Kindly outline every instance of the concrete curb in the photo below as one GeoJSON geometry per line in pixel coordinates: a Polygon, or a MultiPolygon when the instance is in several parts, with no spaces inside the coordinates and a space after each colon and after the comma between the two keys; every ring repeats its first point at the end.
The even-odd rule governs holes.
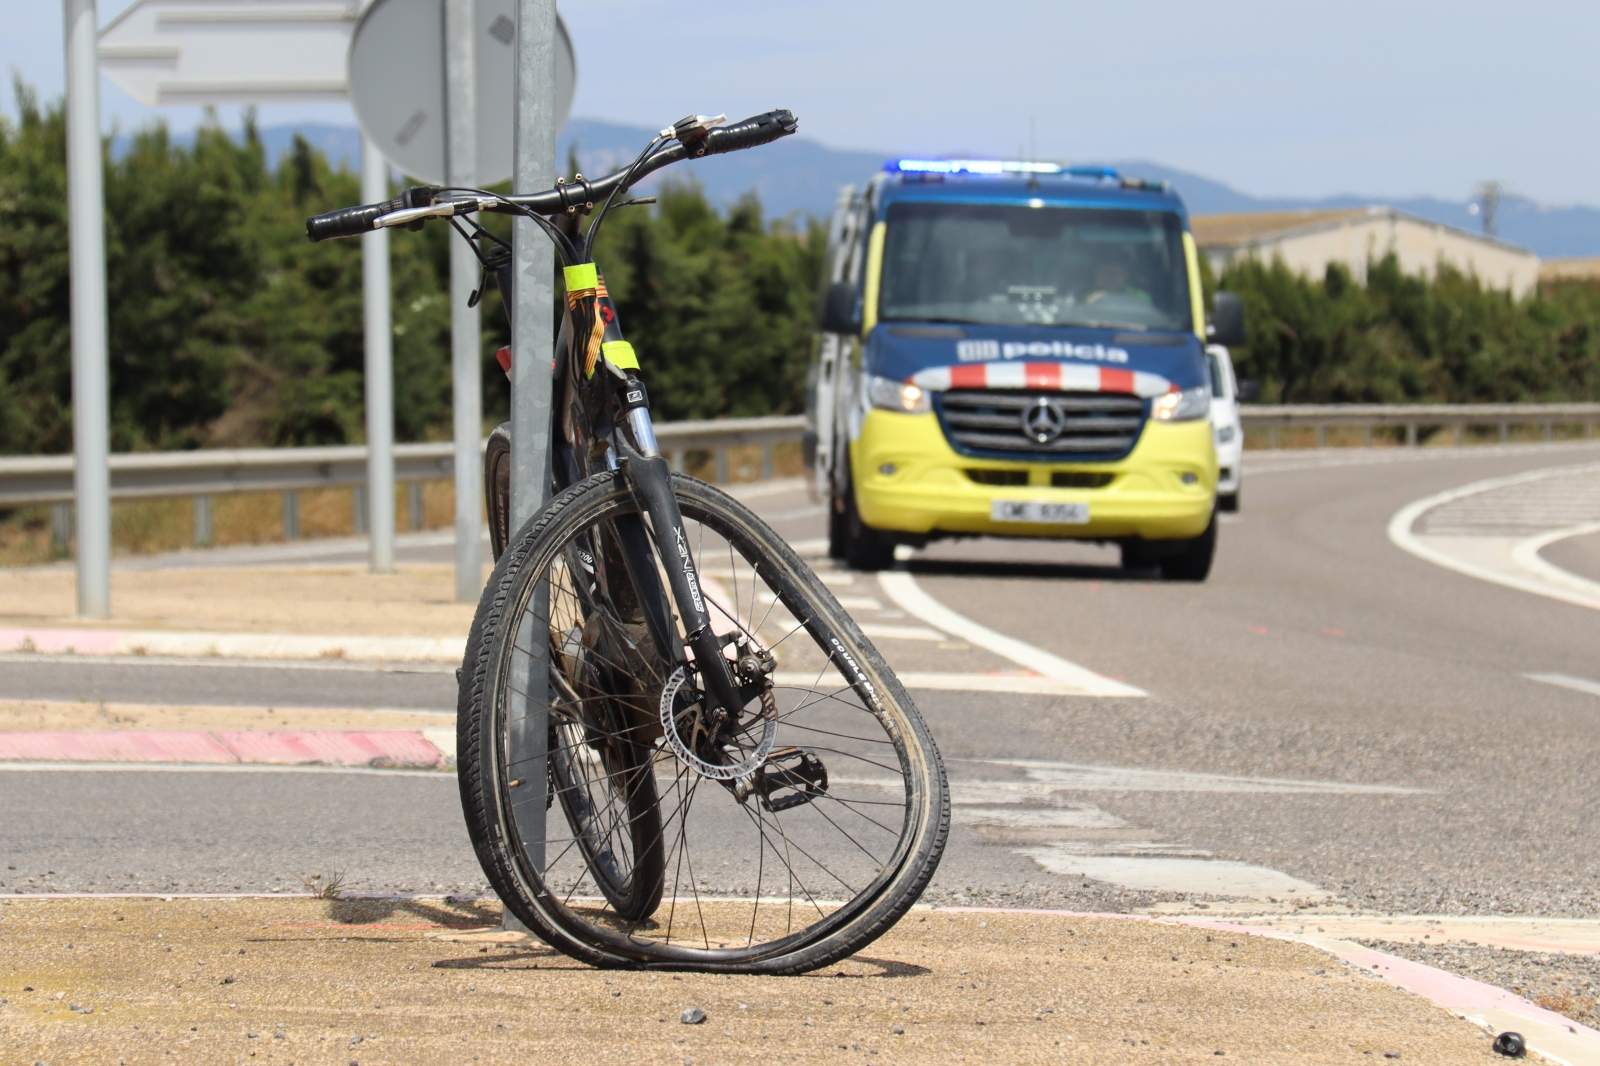
{"type": "Polygon", "coordinates": [[[0,732],[0,762],[68,764],[143,764],[325,766],[395,769],[452,769],[455,764],[455,739],[453,729],[414,730],[70,731],[0,732]]]}

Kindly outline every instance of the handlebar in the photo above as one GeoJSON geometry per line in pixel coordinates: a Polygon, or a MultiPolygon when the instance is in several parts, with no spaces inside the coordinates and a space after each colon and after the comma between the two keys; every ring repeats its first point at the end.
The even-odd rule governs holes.
{"type": "Polygon", "coordinates": [[[653,153],[634,169],[630,181],[627,168],[595,181],[566,182],[544,192],[498,198],[477,197],[436,200],[442,190],[435,186],[412,187],[390,201],[338,209],[306,219],[306,234],[311,241],[356,236],[379,228],[418,221],[428,217],[449,217],[479,211],[506,212],[524,209],[548,216],[573,208],[590,206],[610,195],[626,179],[631,184],[668,165],[688,157],[724,154],[766,144],[795,132],[798,121],[791,111],[779,108],[731,125],[712,129],[687,147],[681,141],[653,153]]]}

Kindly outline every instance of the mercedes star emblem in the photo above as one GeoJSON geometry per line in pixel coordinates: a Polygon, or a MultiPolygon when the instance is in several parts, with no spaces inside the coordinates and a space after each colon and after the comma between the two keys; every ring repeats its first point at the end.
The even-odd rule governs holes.
{"type": "Polygon", "coordinates": [[[1035,403],[1023,411],[1021,418],[1023,433],[1038,445],[1049,444],[1061,436],[1066,427],[1066,418],[1060,406],[1041,396],[1035,403]]]}

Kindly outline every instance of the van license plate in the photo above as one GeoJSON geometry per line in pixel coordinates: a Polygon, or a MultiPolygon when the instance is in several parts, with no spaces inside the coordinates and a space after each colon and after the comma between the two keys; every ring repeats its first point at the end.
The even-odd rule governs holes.
{"type": "Polygon", "coordinates": [[[1045,524],[1086,524],[1089,520],[1089,509],[1087,504],[1054,502],[998,500],[991,503],[991,517],[994,521],[1045,524]]]}

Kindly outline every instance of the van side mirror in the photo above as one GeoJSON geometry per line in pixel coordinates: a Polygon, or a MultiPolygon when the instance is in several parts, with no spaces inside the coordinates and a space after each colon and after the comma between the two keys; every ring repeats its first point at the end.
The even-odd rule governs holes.
{"type": "Polygon", "coordinates": [[[855,287],[846,282],[837,282],[830,285],[826,291],[822,308],[821,327],[824,332],[849,335],[859,334],[861,327],[861,322],[858,310],[858,299],[855,287]]]}
{"type": "Polygon", "coordinates": [[[1259,399],[1261,391],[1261,384],[1259,380],[1253,379],[1242,379],[1237,382],[1237,400],[1242,403],[1253,403],[1259,399]]]}
{"type": "Polygon", "coordinates": [[[1207,342],[1229,347],[1242,346],[1246,341],[1243,300],[1237,295],[1227,292],[1217,292],[1214,298],[1213,309],[1207,342]]]}

